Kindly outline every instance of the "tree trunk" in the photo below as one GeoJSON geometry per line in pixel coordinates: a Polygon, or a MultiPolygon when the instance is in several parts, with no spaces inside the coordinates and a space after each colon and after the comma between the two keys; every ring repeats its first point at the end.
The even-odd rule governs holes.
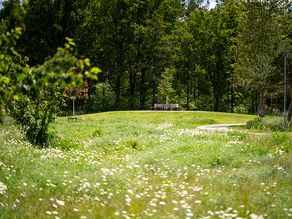
{"type": "Polygon", "coordinates": [[[140,107],[141,111],[143,109],[145,109],[146,95],[146,84],[144,83],[146,83],[145,79],[146,81],[145,75],[146,77],[146,69],[142,69],[141,72],[140,88],[140,107]]]}
{"type": "Polygon", "coordinates": [[[190,53],[188,49],[188,71],[187,75],[188,73],[187,78],[187,110],[189,110],[190,106],[190,97],[191,87],[190,83],[191,79],[191,68],[190,57],[190,53]]]}
{"type": "Polygon", "coordinates": [[[235,99],[235,93],[233,88],[232,86],[230,91],[231,93],[230,105],[231,109],[231,113],[234,113],[235,99]]]}
{"type": "Polygon", "coordinates": [[[135,57],[135,67],[130,72],[130,87],[129,91],[130,95],[130,105],[131,109],[133,109],[137,107],[136,103],[135,102],[135,97],[136,89],[138,86],[136,81],[137,79],[137,73],[143,71],[143,68],[141,67],[142,57],[141,51],[142,41],[143,41],[142,38],[140,38],[137,43],[136,46],[137,49],[135,57]]]}
{"type": "Polygon", "coordinates": [[[152,106],[154,106],[154,105],[157,101],[156,95],[157,91],[157,88],[155,80],[153,80],[152,85],[152,106]]]}
{"type": "Polygon", "coordinates": [[[257,112],[257,106],[256,108],[257,100],[257,94],[254,94],[254,92],[251,92],[251,106],[252,104],[251,112],[249,113],[254,114],[257,112]]]}
{"type": "Polygon", "coordinates": [[[133,72],[131,71],[129,76],[129,80],[130,88],[129,87],[130,101],[131,109],[135,108],[134,107],[134,98],[135,94],[136,80],[136,72],[133,72]]]}
{"type": "Polygon", "coordinates": [[[187,86],[187,110],[189,110],[190,98],[190,83],[188,79],[187,86]]]}
{"type": "Polygon", "coordinates": [[[198,95],[198,80],[195,76],[194,80],[193,95],[193,100],[197,100],[196,99],[198,95]]]}
{"type": "MultiPolygon", "coordinates": [[[[220,109],[221,97],[222,94],[221,93],[221,86],[218,82],[214,82],[216,83],[213,83],[213,89],[214,101],[213,105],[215,113],[216,111],[217,113],[220,109]]],[[[218,72],[215,74],[219,74],[218,72]]],[[[217,79],[216,81],[218,81],[217,79]]]]}
{"type": "Polygon", "coordinates": [[[220,101],[221,97],[220,99],[221,96],[219,91],[215,92],[214,91],[215,96],[214,109],[215,112],[218,112],[220,108],[220,101]]]}
{"type": "Polygon", "coordinates": [[[292,99],[291,97],[288,111],[288,118],[287,119],[289,123],[291,121],[292,113],[292,99]]]}
{"type": "Polygon", "coordinates": [[[120,110],[121,106],[121,98],[120,100],[121,94],[121,79],[120,75],[118,75],[116,80],[115,93],[115,108],[116,110],[120,110]]]}
{"type": "Polygon", "coordinates": [[[218,44],[216,48],[216,57],[217,59],[213,75],[212,84],[213,88],[214,100],[214,111],[220,111],[221,109],[221,101],[223,94],[224,90],[224,86],[226,86],[225,81],[227,79],[225,74],[224,71],[224,66],[222,56],[222,45],[218,44]]]}
{"type": "Polygon", "coordinates": [[[214,77],[212,83],[214,99],[213,108],[214,106],[214,111],[218,112],[219,111],[221,107],[220,108],[222,93],[222,84],[220,83],[223,83],[220,77],[221,65],[221,64],[219,61],[216,65],[216,68],[214,73],[214,77]]]}
{"type": "Polygon", "coordinates": [[[261,92],[260,94],[260,98],[258,108],[258,116],[263,117],[265,116],[265,92],[261,92]]]}

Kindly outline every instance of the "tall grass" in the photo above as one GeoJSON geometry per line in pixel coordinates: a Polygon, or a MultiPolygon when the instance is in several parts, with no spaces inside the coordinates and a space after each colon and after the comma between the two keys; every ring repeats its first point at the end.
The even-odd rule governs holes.
{"type": "Polygon", "coordinates": [[[10,120],[0,127],[0,218],[237,218],[292,218],[292,171],[291,133],[265,132],[258,133],[240,129],[227,132],[217,131],[207,131],[196,129],[199,125],[225,123],[241,123],[250,120],[252,116],[219,113],[195,112],[113,112],[81,116],[73,123],[64,118],[58,118],[51,128],[55,135],[50,148],[41,150],[32,146],[24,140],[22,135],[10,120]]]}
{"type": "Polygon", "coordinates": [[[253,120],[247,122],[247,124],[248,128],[256,130],[262,130],[279,131],[292,131],[292,124],[291,122],[286,124],[286,127],[284,127],[284,121],[283,117],[269,116],[267,116],[263,118],[257,118],[253,120]]]}

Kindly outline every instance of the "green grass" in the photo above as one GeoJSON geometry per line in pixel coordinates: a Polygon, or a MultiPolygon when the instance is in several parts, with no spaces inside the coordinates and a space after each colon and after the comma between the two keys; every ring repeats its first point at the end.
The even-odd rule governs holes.
{"type": "Polygon", "coordinates": [[[200,112],[148,112],[130,111],[128,112],[112,112],[81,116],[75,121],[69,121],[65,118],[58,118],[50,129],[56,136],[51,142],[51,147],[45,150],[38,149],[23,140],[23,136],[11,121],[7,120],[0,128],[0,218],[233,218],[254,218],[261,215],[265,218],[292,218],[292,133],[278,132],[258,132],[242,129],[238,129],[227,132],[197,130],[197,126],[225,123],[242,123],[255,118],[254,116],[222,113],[200,112]]]}
{"type": "Polygon", "coordinates": [[[284,129],[284,121],[283,117],[275,116],[266,116],[263,118],[257,118],[248,122],[247,124],[248,128],[250,128],[256,130],[261,130],[280,131],[284,131],[284,130],[292,132],[292,124],[291,122],[286,124],[286,129],[284,129]]]}

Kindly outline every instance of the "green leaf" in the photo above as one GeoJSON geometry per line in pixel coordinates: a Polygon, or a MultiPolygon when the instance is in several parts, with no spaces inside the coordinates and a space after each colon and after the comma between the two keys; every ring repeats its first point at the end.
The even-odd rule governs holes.
{"type": "Polygon", "coordinates": [[[2,81],[4,84],[8,84],[10,82],[10,78],[9,77],[5,77],[5,75],[2,79],[2,81]]]}
{"type": "Polygon", "coordinates": [[[72,46],[76,46],[76,45],[73,40],[72,38],[66,37],[65,39],[67,40],[69,45],[72,46]]]}
{"type": "Polygon", "coordinates": [[[85,57],[84,62],[86,66],[90,66],[91,64],[90,63],[90,59],[86,58],[85,57]]]}
{"type": "Polygon", "coordinates": [[[17,101],[21,98],[17,95],[14,95],[13,98],[13,99],[17,101]]]}
{"type": "Polygon", "coordinates": [[[101,72],[101,69],[97,67],[92,67],[94,68],[91,68],[90,72],[93,73],[97,74],[101,72]]]}
{"type": "Polygon", "coordinates": [[[17,27],[16,26],[15,31],[17,34],[21,34],[22,32],[22,28],[21,27],[17,27]]]}
{"type": "Polygon", "coordinates": [[[68,37],[64,38],[69,42],[73,42],[73,39],[68,37]]]}

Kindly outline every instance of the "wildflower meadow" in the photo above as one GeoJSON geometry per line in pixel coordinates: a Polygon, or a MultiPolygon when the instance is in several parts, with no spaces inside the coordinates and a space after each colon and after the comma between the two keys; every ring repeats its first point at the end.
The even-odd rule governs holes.
{"type": "Polygon", "coordinates": [[[188,219],[195,218],[210,219],[215,218],[226,219],[235,218],[239,219],[292,218],[292,133],[248,130],[244,127],[231,128],[227,130],[205,130],[198,127],[210,124],[235,123],[245,123],[255,116],[223,113],[199,112],[152,112],[127,111],[123,112],[112,112],[78,116],[77,120],[71,121],[64,117],[58,118],[50,127],[51,136],[49,147],[40,149],[25,141],[20,129],[8,117],[0,128],[0,218],[83,218],[183,218],[188,219]]]}

